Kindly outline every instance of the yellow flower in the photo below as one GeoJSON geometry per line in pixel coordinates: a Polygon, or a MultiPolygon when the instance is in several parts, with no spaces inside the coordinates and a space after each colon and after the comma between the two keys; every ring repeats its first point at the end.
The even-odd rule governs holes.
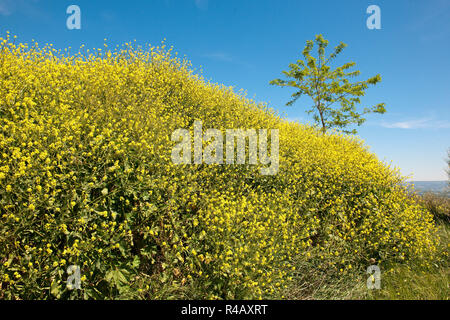
{"type": "MultiPolygon", "coordinates": [[[[256,102],[231,88],[209,82],[193,72],[189,62],[178,58],[171,50],[162,46],[137,49],[132,43],[103,54],[99,50],[87,56],[82,47],[79,55],[59,54],[50,45],[43,48],[11,43],[9,36],[0,40],[0,79],[3,74],[0,99],[9,112],[0,113],[0,178],[7,193],[2,199],[0,233],[15,240],[4,251],[5,259],[18,266],[30,266],[26,256],[37,262],[56,256],[55,268],[77,259],[84,259],[88,270],[93,260],[104,266],[117,259],[131,265],[136,254],[145,256],[146,263],[180,269],[180,284],[201,288],[201,280],[214,279],[227,284],[227,288],[215,289],[203,293],[203,298],[279,298],[295,273],[294,261],[309,258],[322,271],[332,270],[344,272],[368,267],[361,261],[375,252],[392,262],[417,260],[422,257],[431,262],[437,246],[436,231],[432,215],[407,194],[399,173],[376,158],[360,139],[336,133],[323,135],[314,128],[282,119],[262,103],[256,102]],[[203,131],[214,128],[225,134],[227,129],[268,129],[268,152],[272,137],[269,129],[279,129],[279,171],[273,176],[260,175],[263,163],[249,164],[251,147],[246,150],[245,165],[172,164],[171,152],[176,142],[170,139],[175,129],[183,128],[192,133],[194,120],[203,120],[203,131]],[[243,292],[248,295],[236,297],[232,294],[243,292]],[[124,250],[115,250],[120,242],[124,250]],[[36,220],[36,206],[41,214],[36,220]],[[34,251],[31,244],[41,244],[34,251]]],[[[52,265],[44,264],[43,268],[33,269],[33,277],[23,276],[20,286],[7,285],[7,296],[25,298],[19,287],[35,287],[34,278],[47,279],[52,265]]],[[[148,274],[151,267],[133,270],[129,277],[139,282],[154,277],[157,284],[160,274],[148,274]]],[[[150,292],[157,297],[171,290],[157,292],[157,286],[150,292]]],[[[91,276],[94,284],[102,276],[94,272],[91,276]]],[[[202,157],[207,146],[203,144],[202,157]]]]}

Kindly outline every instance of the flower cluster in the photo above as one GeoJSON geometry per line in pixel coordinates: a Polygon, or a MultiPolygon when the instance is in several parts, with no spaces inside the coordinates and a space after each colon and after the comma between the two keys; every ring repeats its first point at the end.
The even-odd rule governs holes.
{"type": "Polygon", "coordinates": [[[166,46],[142,48],[131,42],[114,49],[104,48],[90,51],[82,47],[77,54],[56,50],[51,46],[14,44],[8,34],[0,43],[0,298],[13,299],[82,298],[206,298],[217,299],[278,297],[295,272],[293,259],[318,259],[317,267],[341,270],[366,267],[369,260],[392,261],[426,258],[433,254],[436,244],[431,215],[420,205],[409,198],[397,171],[380,162],[359,140],[338,134],[323,135],[311,127],[285,121],[265,105],[257,103],[230,88],[208,82],[192,71],[190,63],[180,59],[166,46]],[[260,175],[258,165],[174,165],[171,160],[171,133],[178,128],[191,128],[195,120],[201,120],[204,127],[225,130],[230,128],[279,129],[279,172],[272,176],[260,175]],[[81,290],[70,290],[66,288],[67,268],[71,265],[79,265],[82,277],[81,290]]]}

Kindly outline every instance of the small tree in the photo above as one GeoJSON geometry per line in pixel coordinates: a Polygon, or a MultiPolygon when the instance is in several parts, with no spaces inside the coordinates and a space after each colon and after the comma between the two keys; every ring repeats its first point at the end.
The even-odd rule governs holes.
{"type": "Polygon", "coordinates": [[[448,166],[447,170],[448,178],[448,180],[449,178],[448,183],[450,187],[450,147],[448,150],[448,155],[447,162],[448,166]]]}
{"type": "Polygon", "coordinates": [[[287,105],[291,105],[303,95],[307,95],[312,99],[314,104],[306,112],[309,114],[313,113],[314,123],[320,127],[324,134],[327,129],[335,127],[346,133],[356,133],[355,129],[350,131],[343,129],[349,125],[354,124],[360,126],[366,119],[362,116],[368,113],[373,112],[382,114],[386,112],[385,104],[381,103],[369,108],[364,108],[363,113],[358,113],[355,106],[360,103],[360,97],[364,95],[365,91],[369,85],[374,85],[381,81],[381,76],[377,75],[365,81],[360,81],[352,83],[348,80],[359,75],[361,71],[347,71],[355,65],[354,61],[347,63],[342,66],[332,70],[329,65],[347,45],[341,42],[328,57],[325,57],[325,49],[329,42],[324,39],[322,35],[317,35],[314,42],[317,46],[317,59],[310,54],[315,44],[312,40],[308,40],[303,51],[304,60],[297,60],[297,62],[289,64],[289,71],[282,71],[288,80],[276,79],[271,81],[270,84],[285,87],[292,87],[296,89],[287,105]],[[338,102],[341,107],[333,109],[332,106],[338,102]]]}

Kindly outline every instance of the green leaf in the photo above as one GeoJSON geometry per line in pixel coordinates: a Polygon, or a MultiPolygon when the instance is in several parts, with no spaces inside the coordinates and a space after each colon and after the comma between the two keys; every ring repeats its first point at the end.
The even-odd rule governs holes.
{"type": "Polygon", "coordinates": [[[140,260],[138,256],[134,256],[134,258],[132,264],[132,268],[138,268],[140,264],[140,260]]]}
{"type": "Polygon", "coordinates": [[[50,293],[57,298],[60,298],[61,294],[61,290],[60,286],[56,280],[53,280],[50,287],[50,293]]]}

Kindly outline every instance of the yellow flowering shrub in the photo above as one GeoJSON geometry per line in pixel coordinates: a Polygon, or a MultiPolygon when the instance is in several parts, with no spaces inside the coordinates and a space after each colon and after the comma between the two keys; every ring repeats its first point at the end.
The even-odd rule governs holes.
{"type": "Polygon", "coordinates": [[[322,135],[313,128],[283,120],[263,104],[258,104],[230,88],[208,82],[193,72],[189,62],[178,58],[166,46],[142,48],[130,43],[112,50],[106,47],[91,52],[83,47],[78,54],[58,51],[51,46],[13,44],[8,36],[0,41],[0,297],[9,299],[86,298],[226,298],[276,298],[295,272],[292,258],[317,259],[317,266],[324,269],[365,268],[371,259],[381,262],[428,258],[434,253],[436,243],[431,215],[420,205],[409,198],[398,173],[381,162],[356,138],[335,134],[322,135]],[[178,128],[192,128],[193,120],[203,120],[203,128],[243,128],[280,129],[280,167],[277,175],[260,175],[258,165],[174,165],[171,160],[171,133],[178,128]],[[72,265],[80,266],[81,290],[69,290],[66,285],[67,268],[72,265]],[[313,249],[321,254],[311,256],[313,249]]]}

